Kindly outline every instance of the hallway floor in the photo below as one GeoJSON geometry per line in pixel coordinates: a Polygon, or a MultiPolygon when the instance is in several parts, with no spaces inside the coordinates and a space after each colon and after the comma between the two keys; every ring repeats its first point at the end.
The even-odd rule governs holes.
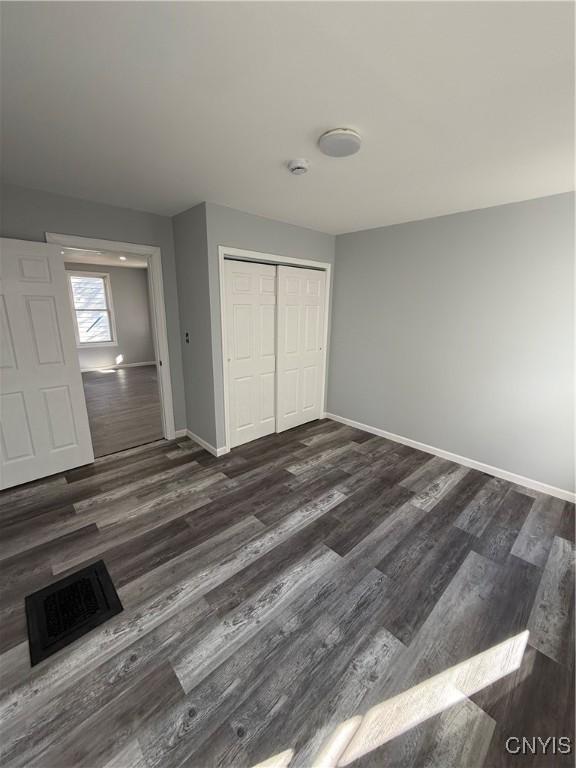
{"type": "Polygon", "coordinates": [[[156,365],[148,365],[136,367],[84,372],[82,376],[95,457],[100,457],[152,442],[163,437],[161,410],[156,365]]]}

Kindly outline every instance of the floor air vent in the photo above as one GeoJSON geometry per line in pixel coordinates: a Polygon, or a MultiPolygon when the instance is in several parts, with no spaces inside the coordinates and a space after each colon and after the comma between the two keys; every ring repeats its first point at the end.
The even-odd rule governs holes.
{"type": "Polygon", "coordinates": [[[123,610],[121,603],[106,567],[103,561],[99,561],[26,597],[25,601],[31,664],[33,666],[60,650],[123,610]]]}

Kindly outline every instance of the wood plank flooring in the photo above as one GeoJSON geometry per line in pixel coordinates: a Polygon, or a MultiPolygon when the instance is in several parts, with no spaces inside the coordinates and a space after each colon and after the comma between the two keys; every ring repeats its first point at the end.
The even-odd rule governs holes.
{"type": "Polygon", "coordinates": [[[325,420],[246,444],[218,460],[188,440],[155,443],[101,458],[91,465],[2,493],[0,608],[0,724],[3,768],[154,768],[232,766],[372,766],[466,768],[573,765],[573,756],[545,753],[512,756],[504,750],[508,737],[573,737],[574,615],[574,506],[378,437],[325,420]],[[76,569],[103,557],[125,608],[121,614],[34,668],[29,667],[23,596],[76,569]]]}
{"type": "Polygon", "coordinates": [[[152,442],[163,437],[161,410],[156,365],[149,365],[105,371],[90,371],[82,373],[83,384],[95,457],[100,457],[152,442]]]}

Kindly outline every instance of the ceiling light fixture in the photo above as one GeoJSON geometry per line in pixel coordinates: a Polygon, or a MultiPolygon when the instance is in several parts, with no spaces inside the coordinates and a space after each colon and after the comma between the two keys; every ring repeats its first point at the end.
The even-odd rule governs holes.
{"type": "Polygon", "coordinates": [[[356,131],[346,128],[339,128],[328,131],[321,135],[318,141],[319,147],[324,154],[333,157],[344,157],[352,155],[360,150],[362,138],[356,131]]]}
{"type": "Polygon", "coordinates": [[[119,257],[120,261],[126,261],[128,257],[121,255],[119,257]]]}
{"type": "Polygon", "coordinates": [[[76,251],[81,252],[92,253],[98,255],[102,255],[102,252],[96,250],[85,248],[66,246],[66,249],[70,251],[76,251]]]}
{"type": "Polygon", "coordinates": [[[288,162],[287,166],[289,171],[293,175],[302,175],[308,172],[310,166],[309,161],[303,158],[299,158],[288,162]]]}

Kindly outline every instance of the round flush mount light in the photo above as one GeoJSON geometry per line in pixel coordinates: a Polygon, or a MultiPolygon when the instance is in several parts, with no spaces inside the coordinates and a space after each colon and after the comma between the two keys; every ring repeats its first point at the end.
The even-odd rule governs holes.
{"type": "Polygon", "coordinates": [[[318,144],[322,152],[327,155],[333,157],[344,157],[352,155],[359,151],[361,144],[361,137],[355,130],[344,128],[338,128],[326,132],[319,137],[318,144]]]}
{"type": "Polygon", "coordinates": [[[287,165],[288,169],[292,175],[302,175],[308,172],[310,165],[308,161],[303,158],[293,160],[289,161],[287,165]]]}
{"type": "Polygon", "coordinates": [[[126,261],[127,259],[127,257],[122,255],[120,257],[119,255],[119,260],[122,261],[126,261]]]}

